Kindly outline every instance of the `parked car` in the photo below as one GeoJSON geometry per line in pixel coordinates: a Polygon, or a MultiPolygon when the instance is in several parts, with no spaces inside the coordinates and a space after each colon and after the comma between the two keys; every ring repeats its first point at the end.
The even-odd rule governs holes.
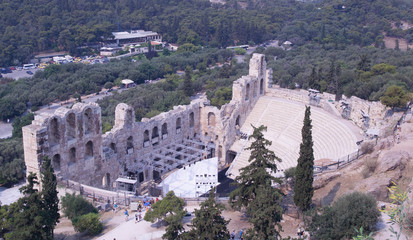
{"type": "Polygon", "coordinates": [[[27,74],[32,75],[33,75],[33,72],[31,71],[26,71],[27,74]]]}

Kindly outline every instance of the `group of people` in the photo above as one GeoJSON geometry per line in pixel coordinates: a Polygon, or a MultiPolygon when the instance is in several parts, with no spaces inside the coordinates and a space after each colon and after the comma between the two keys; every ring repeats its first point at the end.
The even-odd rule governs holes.
{"type": "MultiPolygon", "coordinates": [[[[153,198],[149,199],[144,198],[143,200],[138,202],[138,206],[137,211],[134,216],[135,216],[135,224],[143,219],[141,212],[144,211],[148,211],[152,206],[152,205],[158,201],[158,198],[154,199],[153,198]]],[[[128,221],[129,219],[129,213],[127,209],[126,209],[124,213],[125,217],[125,221],[128,221]]],[[[114,206],[114,211],[116,211],[117,206],[116,202],[114,206]]]]}
{"type": "MultiPolygon", "coordinates": [[[[230,235],[230,239],[233,240],[234,240],[236,235],[236,231],[234,229],[230,235]]],[[[239,237],[238,239],[242,240],[244,239],[243,236],[244,229],[241,229],[239,233],[239,237]]]]}

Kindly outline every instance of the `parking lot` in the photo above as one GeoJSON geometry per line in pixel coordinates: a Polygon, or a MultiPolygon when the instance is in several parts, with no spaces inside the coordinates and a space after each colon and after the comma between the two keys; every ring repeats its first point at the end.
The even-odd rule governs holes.
{"type": "Polygon", "coordinates": [[[34,73],[42,69],[36,68],[35,69],[23,70],[13,70],[12,73],[2,74],[3,78],[11,78],[17,80],[20,78],[29,77],[30,77],[34,76],[29,74],[25,71],[30,71],[34,73]]]}

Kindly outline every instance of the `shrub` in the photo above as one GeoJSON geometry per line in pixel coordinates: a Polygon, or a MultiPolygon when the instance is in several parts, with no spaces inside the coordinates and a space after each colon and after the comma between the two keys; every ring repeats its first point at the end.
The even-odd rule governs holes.
{"type": "Polygon", "coordinates": [[[362,172],[364,178],[370,177],[373,172],[374,172],[377,167],[378,163],[376,158],[367,157],[364,161],[364,166],[362,172]]]}
{"type": "Polygon", "coordinates": [[[377,208],[377,204],[375,199],[363,193],[358,192],[354,192],[338,199],[331,207],[329,206],[322,209],[322,215],[316,213],[318,212],[313,212],[312,216],[312,220],[309,227],[310,231],[316,239],[347,239],[357,235],[358,234],[355,229],[363,228],[368,233],[372,231],[379,218],[380,214],[377,208]]]}
{"type": "Polygon", "coordinates": [[[72,220],[73,223],[74,218],[90,213],[96,213],[98,212],[96,208],[90,203],[80,195],[65,193],[67,194],[63,197],[62,197],[61,201],[63,212],[68,218],[72,220]]]}
{"type": "Polygon", "coordinates": [[[90,213],[74,218],[72,222],[76,231],[79,232],[83,232],[87,231],[90,235],[94,235],[98,234],[102,231],[103,227],[103,225],[100,221],[99,216],[97,213],[90,213]]]}
{"type": "Polygon", "coordinates": [[[291,168],[286,169],[284,173],[286,179],[288,180],[289,178],[293,178],[294,180],[295,176],[296,167],[295,169],[295,167],[291,167],[291,168]]]}
{"type": "Polygon", "coordinates": [[[373,152],[374,150],[374,142],[363,142],[361,146],[361,152],[364,154],[369,154],[373,152]]]}

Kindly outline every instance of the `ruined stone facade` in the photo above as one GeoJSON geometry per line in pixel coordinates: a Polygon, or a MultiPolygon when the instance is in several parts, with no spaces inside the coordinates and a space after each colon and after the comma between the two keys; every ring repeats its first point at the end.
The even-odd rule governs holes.
{"type": "Polygon", "coordinates": [[[47,156],[51,159],[57,176],[61,179],[68,179],[92,186],[113,190],[116,179],[120,176],[136,178],[138,183],[159,179],[165,174],[172,170],[205,158],[218,157],[221,168],[231,163],[233,157],[228,150],[234,142],[239,129],[259,98],[266,93],[272,78],[272,71],[267,69],[264,54],[254,54],[250,61],[249,75],[242,77],[233,83],[232,94],[232,100],[220,109],[209,105],[209,101],[203,98],[192,101],[189,105],[174,107],[171,111],[162,113],[152,118],[136,122],[133,108],[123,103],[117,106],[115,112],[115,124],[111,131],[102,135],[101,122],[101,109],[96,103],[77,103],[71,109],[60,108],[53,114],[37,115],[31,125],[23,127],[23,140],[27,173],[32,172],[39,174],[43,158],[47,156]]]}

